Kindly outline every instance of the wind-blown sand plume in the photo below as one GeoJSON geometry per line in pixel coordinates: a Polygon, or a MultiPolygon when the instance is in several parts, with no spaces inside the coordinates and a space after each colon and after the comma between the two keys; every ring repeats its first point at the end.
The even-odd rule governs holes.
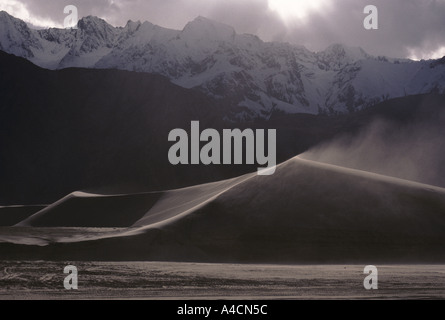
{"type": "MultiPolygon", "coordinates": [[[[434,262],[445,261],[445,189],[428,185],[337,166],[320,163],[296,157],[278,166],[274,176],[248,175],[235,179],[166,192],[134,223],[125,228],[102,234],[98,231],[93,238],[73,236],[71,240],[53,237],[50,245],[41,248],[33,253],[34,258],[43,255],[58,259],[150,260],[259,262],[339,262],[434,262]]],[[[2,243],[5,249],[1,252],[7,256],[10,252],[29,254],[31,249],[2,243]]],[[[87,197],[93,202],[97,201],[97,209],[104,197],[87,197]]],[[[131,200],[131,195],[120,196],[131,200]]],[[[92,210],[88,216],[95,216],[92,210]]],[[[106,216],[101,212],[101,219],[106,216]]]]}

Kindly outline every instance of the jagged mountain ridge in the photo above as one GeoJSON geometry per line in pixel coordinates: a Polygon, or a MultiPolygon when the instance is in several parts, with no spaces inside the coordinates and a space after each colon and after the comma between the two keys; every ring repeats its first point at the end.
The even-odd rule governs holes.
{"type": "Polygon", "coordinates": [[[361,49],[335,44],[318,53],[311,52],[304,47],[286,43],[264,42],[256,36],[236,33],[232,27],[201,17],[187,24],[183,30],[170,30],[153,24],[129,21],[125,27],[113,27],[104,20],[90,16],[79,20],[77,29],[60,29],[32,30],[22,21],[2,11],[0,15],[0,50],[23,57],[44,68],[59,69],[69,67],[112,68],[165,75],[174,83],[186,88],[195,88],[212,97],[226,100],[236,107],[233,111],[237,119],[268,118],[275,110],[287,113],[340,113],[356,111],[389,98],[426,93],[445,93],[445,65],[439,61],[414,61],[371,56],[361,49]]]}

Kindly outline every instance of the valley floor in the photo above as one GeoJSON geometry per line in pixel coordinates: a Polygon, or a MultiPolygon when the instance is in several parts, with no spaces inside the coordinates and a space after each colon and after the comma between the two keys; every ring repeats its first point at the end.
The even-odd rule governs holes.
{"type": "Polygon", "coordinates": [[[189,300],[198,299],[256,299],[279,300],[308,299],[445,299],[445,265],[386,265],[378,266],[378,290],[365,290],[363,284],[366,276],[363,272],[364,266],[354,265],[281,265],[235,264],[176,263],[168,262],[101,262],[1,261],[0,266],[0,299],[4,300],[21,299],[141,299],[156,300],[179,299],[189,300]],[[70,263],[78,268],[78,290],[65,290],[63,282],[67,275],[63,273],[64,267],[70,263]]]}

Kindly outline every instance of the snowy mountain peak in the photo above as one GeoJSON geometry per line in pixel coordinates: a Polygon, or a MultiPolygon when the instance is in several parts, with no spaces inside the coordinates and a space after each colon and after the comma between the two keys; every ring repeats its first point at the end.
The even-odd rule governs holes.
{"type": "Polygon", "coordinates": [[[327,54],[340,55],[344,55],[355,58],[359,59],[368,57],[367,53],[360,47],[351,47],[340,43],[336,43],[327,47],[324,52],[327,54]]]}
{"type": "Polygon", "coordinates": [[[92,16],[88,16],[83,18],[78,21],[78,28],[82,30],[87,34],[94,34],[98,35],[103,38],[101,39],[105,39],[109,38],[109,35],[115,33],[115,28],[109,24],[104,20],[97,17],[92,16]]]}
{"type": "Polygon", "coordinates": [[[79,28],[96,27],[108,27],[106,26],[113,27],[104,20],[98,17],[89,15],[80,19],[78,22],[78,26],[79,28]]]}
{"type": "Polygon", "coordinates": [[[2,50],[22,57],[29,58],[35,57],[32,49],[39,49],[40,45],[32,30],[30,30],[25,22],[10,15],[4,11],[0,11],[0,50],[2,50]]]}
{"type": "Polygon", "coordinates": [[[0,11],[0,24],[2,27],[2,29],[7,28],[15,27],[19,27],[21,30],[26,29],[28,28],[26,23],[23,21],[10,15],[5,11],[0,11]]]}
{"type": "Polygon", "coordinates": [[[350,47],[343,44],[336,43],[331,45],[321,52],[319,54],[320,59],[327,64],[330,69],[337,69],[343,67],[344,65],[354,63],[358,61],[368,59],[372,57],[359,47],[350,47]]]}
{"type": "Polygon", "coordinates": [[[142,24],[139,20],[135,22],[129,19],[125,27],[124,28],[131,32],[137,31],[137,30],[141,25],[142,24]]]}
{"type": "Polygon", "coordinates": [[[1,10],[0,13],[0,19],[2,20],[6,19],[15,20],[21,20],[14,17],[7,12],[3,10],[1,10]]]}
{"type": "Polygon", "coordinates": [[[187,24],[184,28],[182,32],[183,36],[187,39],[192,39],[204,41],[233,41],[236,35],[234,28],[225,24],[216,21],[200,16],[199,16],[187,24]]]}

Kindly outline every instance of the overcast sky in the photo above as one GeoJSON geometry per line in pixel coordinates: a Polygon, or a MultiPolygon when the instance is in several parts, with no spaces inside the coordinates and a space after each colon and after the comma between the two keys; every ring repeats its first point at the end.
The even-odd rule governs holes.
{"type": "Polygon", "coordinates": [[[186,23],[201,15],[233,26],[238,33],[252,33],[267,41],[278,40],[304,45],[312,51],[319,51],[333,43],[341,43],[352,46],[359,46],[369,53],[375,55],[384,55],[393,57],[428,58],[437,58],[445,55],[445,0],[288,0],[92,0],[0,0],[0,9],[37,26],[62,27],[65,16],[62,9],[68,4],[78,7],[79,17],[93,15],[103,18],[113,25],[122,27],[129,20],[149,21],[164,27],[182,29],[186,23]],[[364,30],[363,21],[367,15],[362,12],[366,5],[374,5],[378,8],[379,18],[379,30],[364,30]]]}

